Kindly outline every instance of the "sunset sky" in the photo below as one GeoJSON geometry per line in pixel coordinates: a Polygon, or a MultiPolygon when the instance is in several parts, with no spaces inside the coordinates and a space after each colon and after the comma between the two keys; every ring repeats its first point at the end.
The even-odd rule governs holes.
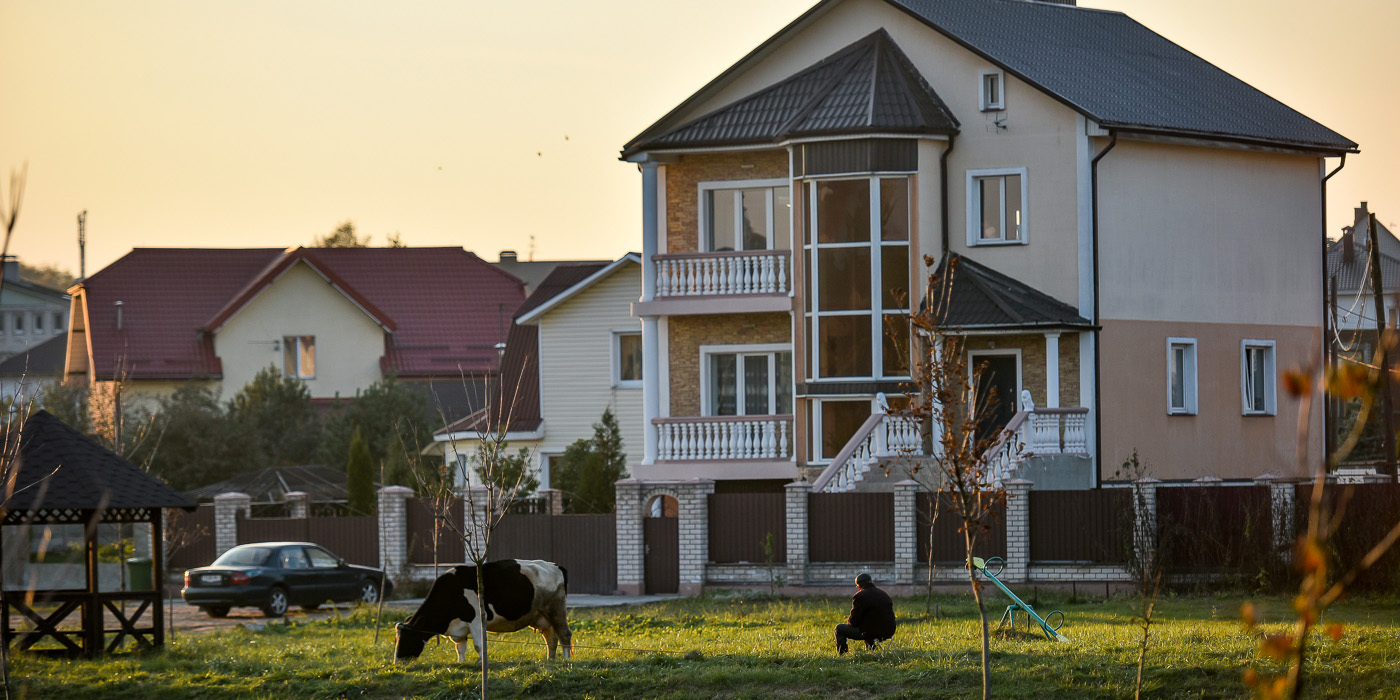
{"type": "MultiPolygon", "coordinates": [[[[30,264],[57,264],[77,274],[76,213],[88,210],[87,273],[92,274],[134,247],[281,247],[307,243],[348,218],[378,246],[397,231],[408,246],[460,245],[492,261],[507,247],[539,259],[610,259],[640,248],[640,179],[634,167],[616,160],[620,146],[806,9],[816,0],[632,0],[472,2],[260,1],[249,2],[0,0],[0,177],[28,162],[28,186],[11,251],[30,264]]],[[[1361,199],[1400,232],[1400,137],[1397,133],[1400,3],[1393,0],[1080,0],[1081,6],[1124,11],[1148,27],[1358,143],[1362,149],[1329,184],[1329,235],[1336,235],[1361,199]]]]}

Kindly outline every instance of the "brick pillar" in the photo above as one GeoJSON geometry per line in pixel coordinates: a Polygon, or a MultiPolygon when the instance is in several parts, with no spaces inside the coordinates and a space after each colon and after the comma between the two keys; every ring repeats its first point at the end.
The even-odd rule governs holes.
{"type": "Polygon", "coordinates": [[[244,517],[248,517],[250,511],[251,497],[247,494],[235,492],[231,492],[214,496],[215,512],[215,533],[216,557],[237,545],[237,516],[241,513],[244,517]]]}
{"type": "Polygon", "coordinates": [[[1142,571],[1149,572],[1153,570],[1153,564],[1156,554],[1156,538],[1158,527],[1156,494],[1161,481],[1150,476],[1134,481],[1133,492],[1134,522],[1133,543],[1135,559],[1142,563],[1142,571]]]}
{"type": "Polygon", "coordinates": [[[292,491],[285,494],[284,498],[288,508],[289,513],[289,517],[304,519],[309,517],[309,493],[298,491],[292,491]]]}
{"type": "Polygon", "coordinates": [[[1007,494],[1006,509],[1006,567],[1005,580],[1011,582],[1023,582],[1027,580],[1030,560],[1029,498],[1034,482],[1020,478],[1007,481],[1004,485],[1007,494]]]}
{"type": "Polygon", "coordinates": [[[1278,554],[1284,558],[1285,563],[1290,562],[1292,549],[1296,536],[1294,521],[1295,505],[1295,491],[1292,483],[1286,482],[1274,474],[1266,473],[1255,477],[1255,484],[1269,486],[1274,537],[1274,545],[1278,554]]]}
{"type": "Polygon", "coordinates": [[[805,575],[808,558],[808,498],[813,484],[799,480],[785,485],[786,558],[787,562],[787,572],[785,577],[791,585],[804,585],[806,581],[805,575]]]}
{"type": "Polygon", "coordinates": [[[413,489],[397,485],[381,487],[378,491],[378,507],[377,511],[378,527],[379,559],[381,567],[392,576],[398,576],[407,569],[409,562],[407,520],[407,500],[414,496],[413,489]]]}
{"type": "Polygon", "coordinates": [[[618,591],[624,595],[641,595],[644,591],[644,546],[641,493],[642,483],[634,479],[624,479],[615,483],[616,497],[615,517],[616,529],[616,566],[618,591]]]}
{"type": "Polygon", "coordinates": [[[921,485],[912,480],[904,480],[894,484],[894,528],[895,584],[912,584],[914,580],[917,552],[916,497],[921,485]]]}
{"type": "Polygon", "coordinates": [[[562,515],[564,511],[563,496],[562,491],[555,489],[539,489],[537,493],[546,504],[546,512],[552,515],[562,515]]]}
{"type": "Polygon", "coordinates": [[[714,481],[707,479],[697,479],[692,481],[675,485],[678,500],[680,561],[679,566],[679,594],[685,596],[699,595],[703,589],[706,565],[708,561],[708,496],[714,492],[714,481]]]}

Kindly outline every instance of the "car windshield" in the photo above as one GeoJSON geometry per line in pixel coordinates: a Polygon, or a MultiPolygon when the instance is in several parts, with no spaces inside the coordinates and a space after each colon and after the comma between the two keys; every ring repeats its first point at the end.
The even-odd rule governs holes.
{"type": "Polygon", "coordinates": [[[216,566],[259,566],[264,564],[270,556],[272,550],[264,547],[236,547],[224,553],[212,563],[216,566]]]}

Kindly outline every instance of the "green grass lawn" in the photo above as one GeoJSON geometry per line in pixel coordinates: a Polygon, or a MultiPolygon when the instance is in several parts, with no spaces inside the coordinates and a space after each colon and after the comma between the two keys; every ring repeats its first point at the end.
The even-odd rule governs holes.
{"type": "MultiPolygon", "coordinates": [[[[547,662],[537,634],[530,630],[492,637],[492,697],[569,698],[970,698],[980,691],[977,619],[970,597],[938,597],[941,619],[925,618],[923,599],[896,601],[901,624],[897,637],[878,653],[853,645],[851,655],[836,657],[830,633],[849,608],[848,598],[765,600],[711,597],[634,607],[573,611],[575,660],[547,662]]],[[[393,619],[387,621],[376,646],[371,609],[335,620],[176,638],[163,652],[123,655],[92,661],[20,655],[13,662],[16,698],[171,700],[182,698],[456,698],[476,696],[479,679],[474,652],[462,666],[451,643],[430,642],[422,658],[406,666],[392,666],[393,619]]],[[[1051,642],[1036,634],[1003,634],[992,640],[993,695],[999,698],[1131,698],[1140,634],[1130,600],[1073,603],[1041,593],[1037,610],[1063,609],[1068,644],[1051,642]]],[[[1240,597],[1162,599],[1158,605],[1146,675],[1146,698],[1242,698],[1251,695],[1241,682],[1242,669],[1255,661],[1256,641],[1239,623],[1240,597]]],[[[1400,606],[1393,601],[1347,601],[1330,611],[1327,622],[1344,622],[1347,631],[1339,642],[1316,634],[1305,695],[1311,698],[1400,698],[1400,606]]],[[[1290,612],[1285,598],[1256,599],[1270,631],[1282,631],[1290,612]]],[[[1006,601],[991,596],[993,626],[1006,601]]]]}

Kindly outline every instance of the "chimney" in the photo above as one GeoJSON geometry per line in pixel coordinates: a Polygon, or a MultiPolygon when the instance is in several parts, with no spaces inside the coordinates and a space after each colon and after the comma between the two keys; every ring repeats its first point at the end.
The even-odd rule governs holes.
{"type": "Polygon", "coordinates": [[[1349,266],[1355,262],[1354,235],[1349,231],[1341,237],[1342,251],[1342,264],[1349,266]]]}
{"type": "Polygon", "coordinates": [[[19,262],[17,256],[11,255],[5,255],[3,261],[3,274],[5,282],[15,282],[19,281],[20,272],[19,267],[19,262]]]}
{"type": "Polygon", "coordinates": [[[499,263],[516,263],[518,258],[517,252],[513,250],[502,250],[499,255],[499,263]]]}

